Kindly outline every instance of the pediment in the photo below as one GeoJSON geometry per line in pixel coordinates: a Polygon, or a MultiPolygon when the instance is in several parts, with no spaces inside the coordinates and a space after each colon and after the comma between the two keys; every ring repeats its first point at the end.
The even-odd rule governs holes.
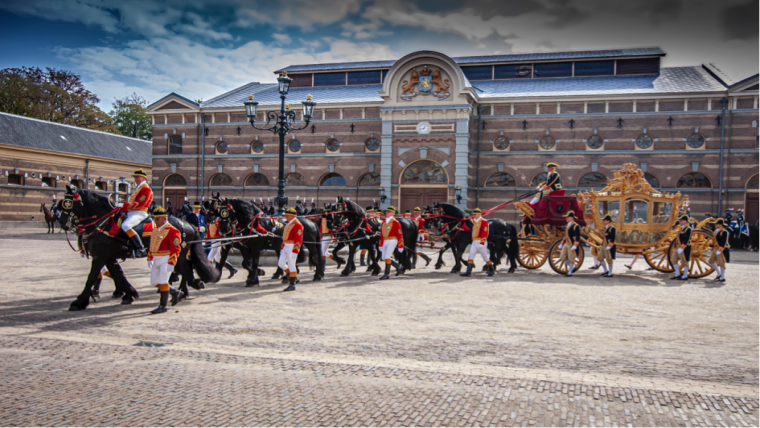
{"type": "Polygon", "coordinates": [[[199,105],[192,101],[175,93],[171,93],[152,104],[146,108],[146,112],[170,111],[174,112],[181,111],[195,111],[199,110],[199,105]]]}

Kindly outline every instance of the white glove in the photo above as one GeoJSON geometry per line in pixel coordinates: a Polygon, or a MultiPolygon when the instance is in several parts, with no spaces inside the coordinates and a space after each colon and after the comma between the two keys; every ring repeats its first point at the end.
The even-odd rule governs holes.
{"type": "Polygon", "coordinates": [[[577,246],[574,245],[571,249],[572,250],[577,250],[577,246]]]}
{"type": "Polygon", "coordinates": [[[398,251],[401,253],[403,253],[404,249],[404,247],[398,247],[398,251]]]}
{"type": "Polygon", "coordinates": [[[716,254],[719,255],[721,254],[721,251],[717,251],[716,254]]]}
{"type": "Polygon", "coordinates": [[[677,251],[678,254],[682,254],[684,250],[682,248],[678,248],[677,251]]]}
{"type": "Polygon", "coordinates": [[[539,186],[536,187],[536,190],[539,191],[543,190],[543,187],[539,185],[539,186]]]}
{"type": "Polygon", "coordinates": [[[204,233],[206,230],[207,229],[203,226],[201,226],[199,230],[200,230],[201,233],[204,233]]]}
{"type": "Polygon", "coordinates": [[[560,251],[563,247],[563,244],[560,244],[559,247],[560,251]]]}
{"type": "Polygon", "coordinates": [[[152,260],[148,260],[148,266],[151,270],[152,269],[154,265],[154,261],[152,260]]]}
{"type": "Polygon", "coordinates": [[[610,245],[609,247],[608,245],[606,248],[606,251],[610,251],[611,249],[610,245]]]}

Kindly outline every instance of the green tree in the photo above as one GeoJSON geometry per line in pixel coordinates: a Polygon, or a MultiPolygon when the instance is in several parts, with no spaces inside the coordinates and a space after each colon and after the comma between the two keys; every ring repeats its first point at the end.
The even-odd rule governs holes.
{"type": "Polygon", "coordinates": [[[135,93],[120,99],[116,99],[113,104],[113,108],[109,113],[114,123],[118,128],[121,134],[129,137],[147,140],[152,139],[152,121],[150,116],[146,112],[147,101],[143,98],[135,93]]]}
{"type": "Polygon", "coordinates": [[[55,122],[114,133],[118,133],[118,129],[112,122],[109,116],[96,105],[99,101],[97,96],[85,88],[79,76],[69,71],[47,68],[43,70],[37,67],[22,67],[20,68],[8,68],[0,70],[0,111],[55,122]]]}

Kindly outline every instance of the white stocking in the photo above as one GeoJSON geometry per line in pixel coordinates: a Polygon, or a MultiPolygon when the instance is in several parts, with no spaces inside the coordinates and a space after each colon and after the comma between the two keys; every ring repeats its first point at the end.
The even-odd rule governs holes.
{"type": "Polygon", "coordinates": [[[681,275],[678,263],[674,265],[675,275],[676,277],[681,276],[681,275]]]}
{"type": "Polygon", "coordinates": [[[601,265],[603,269],[605,274],[609,273],[608,272],[608,269],[606,261],[602,261],[602,263],[601,265]]]}
{"type": "Polygon", "coordinates": [[[683,278],[688,278],[689,270],[688,268],[684,268],[683,271],[682,279],[683,278]]]}
{"type": "Polygon", "coordinates": [[[539,198],[537,197],[535,197],[531,200],[530,205],[535,205],[538,201],[539,203],[539,198]]]}
{"type": "Polygon", "coordinates": [[[720,279],[725,280],[725,276],[726,270],[725,268],[721,268],[720,277],[720,279]]]}
{"type": "Polygon", "coordinates": [[[568,274],[571,275],[572,275],[574,269],[574,265],[569,261],[566,262],[569,268],[568,274]]]}

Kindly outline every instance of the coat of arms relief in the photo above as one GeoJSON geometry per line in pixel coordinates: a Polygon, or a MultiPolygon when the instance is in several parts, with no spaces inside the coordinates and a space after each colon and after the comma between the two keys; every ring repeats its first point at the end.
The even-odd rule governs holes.
{"type": "Polygon", "coordinates": [[[439,100],[443,100],[449,97],[449,93],[450,81],[442,77],[442,73],[439,67],[434,71],[430,69],[427,65],[424,65],[419,73],[415,67],[411,69],[409,80],[403,80],[401,84],[402,94],[401,92],[400,99],[408,101],[419,95],[435,95],[439,100]]]}

